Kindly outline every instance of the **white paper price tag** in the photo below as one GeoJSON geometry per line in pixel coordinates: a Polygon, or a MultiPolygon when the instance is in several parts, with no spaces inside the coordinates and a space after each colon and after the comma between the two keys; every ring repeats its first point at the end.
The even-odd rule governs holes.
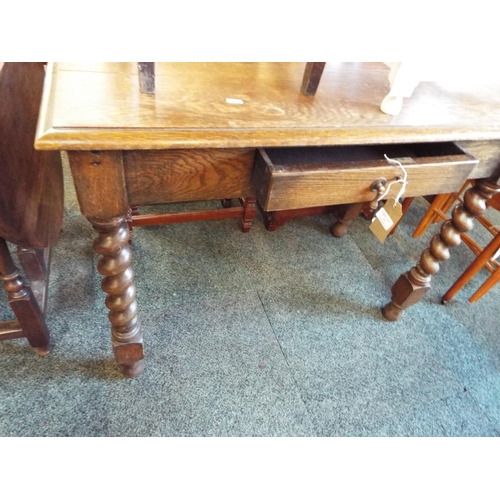
{"type": "Polygon", "coordinates": [[[394,224],[393,220],[391,218],[384,207],[382,207],[375,215],[376,219],[377,217],[385,230],[389,230],[394,224]]]}
{"type": "Polygon", "coordinates": [[[381,242],[385,241],[386,238],[394,226],[398,223],[402,216],[402,205],[393,198],[386,201],[386,205],[377,211],[369,227],[370,229],[381,242]]]}

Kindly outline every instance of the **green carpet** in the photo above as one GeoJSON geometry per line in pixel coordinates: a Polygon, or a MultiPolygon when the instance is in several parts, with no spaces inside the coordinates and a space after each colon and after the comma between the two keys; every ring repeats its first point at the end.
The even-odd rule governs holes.
{"type": "MultiPolygon", "coordinates": [[[[353,222],[348,236],[340,241],[329,235],[330,216],[298,218],[272,233],[266,231],[259,216],[248,234],[241,233],[238,220],[192,223],[134,229],[134,264],[140,317],[144,333],[146,372],[132,380],[122,378],[113,360],[103,295],[91,245],[94,235],[89,223],[79,213],[70,182],[67,178],[65,221],[61,237],[53,256],[47,321],[55,347],[49,356],[39,359],[24,338],[0,343],[0,436],[497,436],[500,431],[500,320],[496,312],[500,288],[496,288],[473,306],[466,300],[489,273],[485,269],[447,306],[440,305],[440,297],[472,259],[472,253],[463,246],[453,249],[450,261],[444,263],[431,291],[397,323],[384,322],[379,309],[390,298],[390,287],[399,274],[412,266],[436,229],[432,226],[425,236],[414,241],[410,235],[427,208],[426,201],[417,198],[394,235],[381,245],[368,229],[369,222],[361,218],[353,222]]],[[[12,317],[3,296],[0,302],[0,320],[12,317]]]]}

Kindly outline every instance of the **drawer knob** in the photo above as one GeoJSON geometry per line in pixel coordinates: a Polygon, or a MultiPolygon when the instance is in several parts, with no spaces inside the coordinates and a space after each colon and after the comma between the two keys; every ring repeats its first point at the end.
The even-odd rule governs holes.
{"type": "Polygon", "coordinates": [[[386,191],[387,180],[384,178],[379,178],[372,183],[370,187],[370,191],[377,193],[375,199],[370,202],[370,207],[372,210],[376,210],[378,206],[378,203],[384,195],[386,191]]]}

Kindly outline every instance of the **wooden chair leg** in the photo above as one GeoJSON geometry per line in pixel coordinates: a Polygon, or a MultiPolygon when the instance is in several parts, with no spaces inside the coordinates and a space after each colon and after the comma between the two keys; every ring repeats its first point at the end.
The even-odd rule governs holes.
{"type": "MultiPolygon", "coordinates": [[[[484,250],[484,248],[482,247],[466,234],[462,234],[461,237],[463,243],[473,252],[476,257],[477,258],[484,250]]],[[[494,266],[488,261],[483,265],[491,272],[493,272],[496,268],[496,266],[494,266]]]]}
{"type": "MultiPolygon", "coordinates": [[[[474,180],[467,180],[457,193],[450,193],[447,200],[443,204],[440,208],[441,211],[446,214],[456,201],[460,203],[463,201],[460,196],[462,195],[465,190],[474,185],[474,180]]],[[[442,218],[439,214],[435,214],[435,215],[431,222],[433,224],[439,223],[442,218]]]]}
{"type": "Polygon", "coordinates": [[[468,300],[469,303],[473,303],[477,301],[481,298],[490,290],[500,281],[500,268],[497,268],[488,278],[468,300]]]}
{"type": "Polygon", "coordinates": [[[412,236],[414,238],[421,236],[427,229],[432,222],[436,214],[436,209],[441,209],[443,205],[448,199],[450,195],[448,194],[438,194],[434,200],[431,204],[425,215],[417,226],[412,236]]]}
{"type": "Polygon", "coordinates": [[[305,95],[310,96],[314,96],[316,92],[326,63],[324,62],[307,62],[306,65],[301,88],[301,92],[305,95]]]}
{"type": "Polygon", "coordinates": [[[139,78],[140,93],[155,94],[155,62],[138,62],[139,78]]]}
{"type": "MultiPolygon", "coordinates": [[[[456,201],[458,201],[456,197],[452,194],[448,194],[441,207],[435,207],[438,208],[442,212],[446,214],[451,207],[455,202],[456,201]]],[[[442,219],[442,218],[439,214],[435,213],[434,216],[430,222],[430,224],[438,224],[442,219]]]]}
{"type": "MultiPolygon", "coordinates": [[[[442,300],[443,303],[450,301],[456,293],[472,279],[478,271],[488,263],[500,246],[500,232],[493,239],[470,265],[455,282],[445,294],[443,295],[442,300]]],[[[486,290],[481,296],[488,291],[486,290]]],[[[494,282],[490,287],[494,285],[494,282]]]]}
{"type": "MultiPolygon", "coordinates": [[[[42,311],[30,287],[27,285],[14,264],[5,240],[0,237],[0,278],[4,283],[4,287],[7,291],[9,304],[15,315],[22,331],[22,335],[27,338],[30,345],[34,347],[39,355],[46,355],[50,350],[50,335],[44,319],[42,311]]],[[[4,338],[15,338],[8,332],[4,338]]],[[[2,336],[0,333],[0,340],[2,336]]]]}

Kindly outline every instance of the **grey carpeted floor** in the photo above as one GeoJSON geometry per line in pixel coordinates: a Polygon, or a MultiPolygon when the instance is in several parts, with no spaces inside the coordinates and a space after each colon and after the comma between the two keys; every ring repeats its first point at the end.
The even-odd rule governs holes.
{"type": "MultiPolygon", "coordinates": [[[[472,259],[472,253],[463,246],[456,248],[420,304],[406,311],[402,320],[393,324],[383,320],[379,308],[390,298],[390,287],[400,273],[411,268],[437,228],[433,226],[424,237],[413,241],[410,235],[427,208],[425,200],[415,200],[395,235],[381,245],[368,229],[368,220],[356,219],[347,237],[338,241],[329,234],[330,216],[296,219],[273,233],[266,231],[259,216],[249,234],[240,232],[238,219],[134,229],[133,249],[138,299],[146,349],[146,370],[139,379],[122,379],[112,359],[108,322],[91,244],[94,234],[88,222],[80,215],[69,180],[63,233],[53,256],[48,317],[55,349],[49,356],[39,359],[24,339],[0,343],[0,436],[497,436],[500,432],[500,320],[497,315],[500,286],[472,306],[466,300],[489,273],[485,270],[447,306],[440,305],[440,297],[472,259]]],[[[0,320],[12,316],[1,296],[0,320]]],[[[485,237],[476,227],[476,237],[485,237]]]]}

